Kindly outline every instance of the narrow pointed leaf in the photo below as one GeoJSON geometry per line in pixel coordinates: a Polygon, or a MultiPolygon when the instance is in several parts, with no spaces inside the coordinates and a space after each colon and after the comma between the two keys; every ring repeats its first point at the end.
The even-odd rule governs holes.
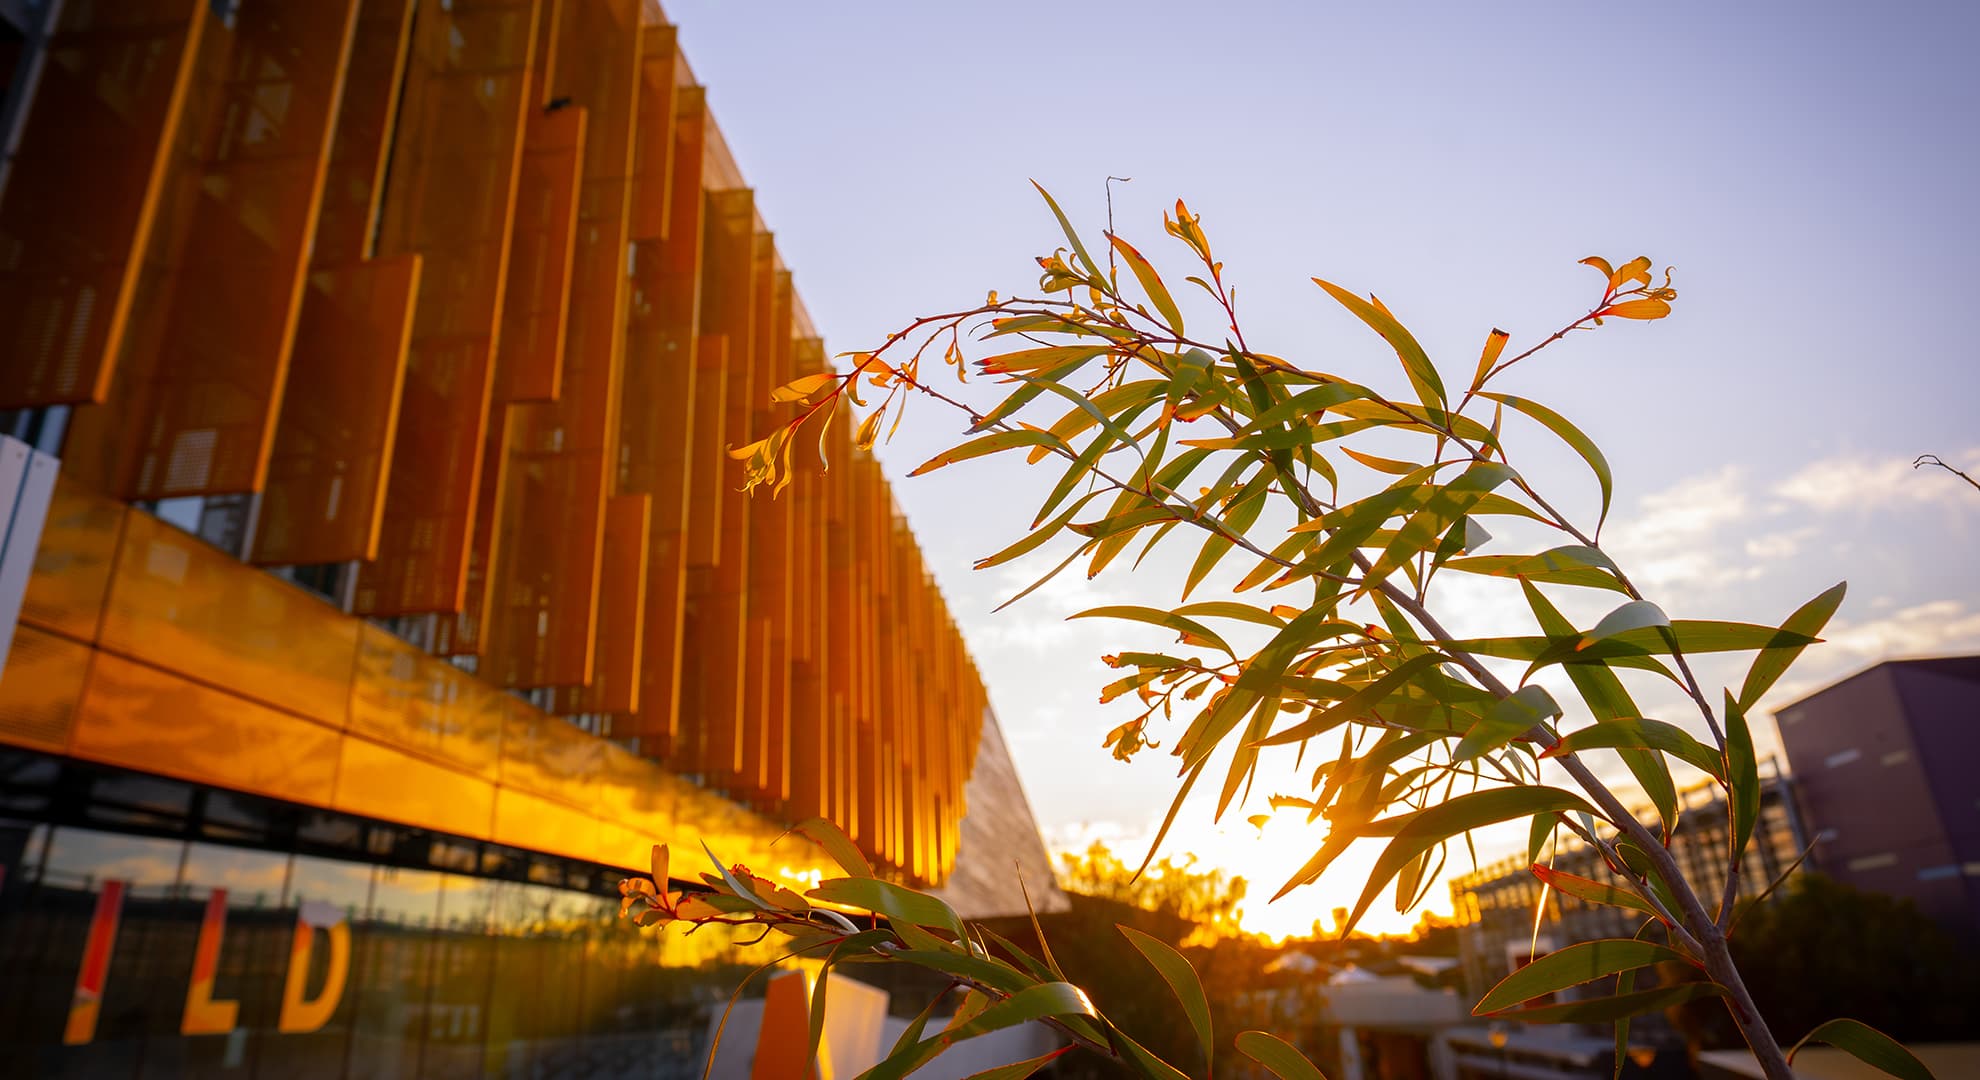
{"type": "Polygon", "coordinates": [[[1196,638],[1231,655],[1236,655],[1223,638],[1201,623],[1175,613],[1153,608],[1130,605],[1110,605],[1086,610],[1070,615],[1068,619],[1101,617],[1143,622],[1196,638]]]}
{"type": "Polygon", "coordinates": [[[1671,620],[1655,603],[1640,600],[1628,602],[1615,608],[1582,637],[1576,648],[1578,652],[1606,639],[1634,630],[1649,628],[1668,628],[1671,620]]]}
{"type": "Polygon", "coordinates": [[[1209,1003],[1195,971],[1182,954],[1161,940],[1126,926],[1118,926],[1120,931],[1150,963],[1164,979],[1181,1004],[1198,1037],[1205,1059],[1205,1072],[1211,1072],[1214,1044],[1209,1003]]]}
{"type": "Polygon", "coordinates": [[[1662,751],[1690,764],[1718,780],[1724,780],[1724,762],[1720,755],[1678,726],[1654,719],[1626,717],[1603,721],[1570,733],[1541,756],[1548,757],[1590,749],[1627,747],[1662,751]]]}
{"type": "Polygon", "coordinates": [[[1184,335],[1184,323],[1178,307],[1170,292],[1148,260],[1127,241],[1117,236],[1110,236],[1111,244],[1125,260],[1167,326],[1178,338],[1184,335]]]}
{"type": "Polygon", "coordinates": [[[1655,1013],[1709,996],[1721,996],[1726,992],[1715,984],[1702,981],[1562,1004],[1504,1011],[1496,1014],[1500,1018],[1527,1023],[1582,1023],[1589,1024],[1612,1023],[1618,1019],[1655,1013]]]}
{"type": "MultiPolygon", "coordinates": [[[[1755,658],[1743,683],[1737,700],[1743,709],[1751,710],[1800,654],[1805,644],[1765,648],[1755,658]]],[[[1848,585],[1844,582],[1832,587],[1797,609],[1782,625],[1782,632],[1809,637],[1818,636],[1841,603],[1848,585]]]]}
{"type": "Polygon", "coordinates": [[[1508,976],[1486,993],[1472,1010],[1473,1015],[1485,1015],[1503,1011],[1535,998],[1603,977],[1665,961],[1683,961],[1685,957],[1670,948],[1650,942],[1633,939],[1604,939],[1578,943],[1541,956],[1508,976]]]}
{"type": "Polygon", "coordinates": [[[1591,903],[1633,909],[1656,918],[1657,914],[1652,905],[1640,896],[1625,889],[1599,882],[1550,867],[1536,864],[1529,868],[1531,873],[1545,884],[1560,892],[1591,903]]]}
{"type": "Polygon", "coordinates": [[[1761,795],[1756,754],[1750,730],[1743,710],[1727,691],[1725,698],[1726,772],[1730,798],[1732,802],[1734,825],[1730,858],[1736,864],[1743,855],[1759,814],[1761,795]]]}
{"type": "Polygon", "coordinates": [[[825,880],[805,894],[811,899],[847,905],[879,913],[894,921],[924,927],[939,928],[949,932],[959,941],[966,937],[959,918],[950,906],[938,898],[886,881],[867,878],[838,878],[825,880]]]}
{"type": "Polygon", "coordinates": [[[966,1080],[1024,1080],[1065,1053],[1063,1048],[1034,1058],[996,1067],[971,1074],[966,1080]]]}
{"type": "Polygon", "coordinates": [[[982,436],[936,455],[910,472],[909,477],[922,475],[954,463],[1021,446],[1037,446],[1055,450],[1069,450],[1065,443],[1049,432],[1021,429],[998,432],[982,436]]]}
{"type": "Polygon", "coordinates": [[[1394,837],[1379,857],[1342,933],[1344,937],[1366,912],[1374,898],[1407,863],[1430,848],[1462,832],[1495,823],[1556,811],[1572,811],[1593,814],[1594,810],[1585,800],[1567,791],[1541,786],[1493,788],[1464,794],[1410,814],[1372,823],[1370,828],[1395,827],[1394,837]]]}
{"type": "Polygon", "coordinates": [[[1483,717],[1469,729],[1452,754],[1453,762],[1469,761],[1503,746],[1548,720],[1563,715],[1560,706],[1545,689],[1537,685],[1528,685],[1495,702],[1483,717]]]}
{"type": "Polygon", "coordinates": [[[1432,422],[1441,426],[1447,399],[1440,377],[1421,346],[1407,330],[1384,309],[1362,299],[1355,294],[1319,278],[1313,278],[1314,282],[1388,341],[1399,357],[1422,405],[1430,412],[1432,422]]]}
{"type": "Polygon", "coordinates": [[[1324,1074],[1296,1048],[1277,1036],[1261,1031],[1241,1032],[1235,1039],[1235,1047],[1239,1052],[1257,1062],[1280,1080],[1327,1080],[1324,1074]]]}
{"type": "Polygon", "coordinates": [[[1789,1062],[1809,1041],[1825,1043],[1843,1050],[1872,1067],[1901,1080],[1934,1080],[1933,1074],[1916,1056],[1892,1038],[1875,1028],[1856,1020],[1840,1018],[1820,1025],[1797,1043],[1788,1053],[1789,1062]]]}
{"type": "Polygon", "coordinates": [[[1611,505],[1613,482],[1610,466],[1595,443],[1564,417],[1539,403],[1513,395],[1482,391],[1481,396],[1508,406],[1528,416],[1546,427],[1578,453],[1596,476],[1601,494],[1601,510],[1597,528],[1598,535],[1611,505]]]}

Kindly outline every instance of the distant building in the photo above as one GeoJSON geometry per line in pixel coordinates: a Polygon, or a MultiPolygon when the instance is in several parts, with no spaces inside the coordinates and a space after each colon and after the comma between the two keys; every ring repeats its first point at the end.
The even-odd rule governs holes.
{"type": "Polygon", "coordinates": [[[1954,933],[1980,935],[1980,655],[1883,662],[1781,708],[1775,715],[1810,830],[1822,838],[1813,859],[1824,873],[1858,888],[1913,899],[1921,910],[1954,933]]]}
{"type": "MultiPolygon", "coordinates": [[[[1522,856],[1506,859],[1454,880],[1451,884],[1466,994],[1474,1001],[1536,952],[1544,952],[1592,939],[1633,936],[1643,918],[1618,907],[1594,905],[1550,889],[1546,909],[1536,928],[1535,914],[1543,889],[1522,856]]],[[[1763,763],[1761,812],[1741,866],[1741,897],[1755,897],[1791,865],[1807,844],[1786,779],[1763,763]]],[[[1723,888],[1727,819],[1721,790],[1709,781],[1680,792],[1681,821],[1668,847],[1683,872],[1705,896],[1716,897],[1723,888]]],[[[1552,859],[1555,869],[1606,883],[1618,883],[1596,851],[1581,844],[1565,848],[1552,859]]],[[[1655,827],[1653,815],[1644,821],[1655,827]]]]}

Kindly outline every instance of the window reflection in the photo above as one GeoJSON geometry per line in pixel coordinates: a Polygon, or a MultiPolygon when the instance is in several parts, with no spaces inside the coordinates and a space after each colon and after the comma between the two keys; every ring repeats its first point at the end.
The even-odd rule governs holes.
{"type": "Polygon", "coordinates": [[[553,1075],[697,1075],[712,1015],[750,966],[731,931],[713,926],[693,935],[642,933],[616,918],[615,873],[528,852],[165,781],[139,785],[113,770],[5,752],[0,790],[19,792],[6,778],[30,774],[82,801],[54,823],[0,808],[0,965],[8,979],[0,1003],[0,1072],[41,1077],[268,1077],[274,1080],[553,1075]],[[108,945],[92,1026],[67,1046],[91,935],[108,945]],[[108,821],[146,832],[176,813],[189,840],[64,824],[108,821]],[[114,928],[105,920],[106,892],[116,892],[114,928]],[[116,795],[110,810],[87,799],[91,792],[116,795]]]}

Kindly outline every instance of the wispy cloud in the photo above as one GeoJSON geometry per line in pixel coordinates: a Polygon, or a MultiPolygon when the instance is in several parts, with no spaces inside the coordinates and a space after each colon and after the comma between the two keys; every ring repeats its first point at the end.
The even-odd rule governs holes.
{"type": "MultiPolygon", "coordinates": [[[[1915,469],[1910,458],[1855,454],[1833,456],[1808,464],[1772,488],[1775,495],[1820,512],[1827,513],[1936,502],[1954,494],[1961,481],[1941,469],[1915,469]]],[[[1946,461],[1969,473],[1980,468],[1980,447],[1943,455],[1946,461]]]]}
{"type": "Polygon", "coordinates": [[[1867,658],[1875,658],[1958,651],[1980,647],[1980,613],[1955,600],[1941,599],[1905,608],[1888,616],[1857,624],[1843,623],[1830,629],[1825,636],[1831,647],[1867,658]]]}

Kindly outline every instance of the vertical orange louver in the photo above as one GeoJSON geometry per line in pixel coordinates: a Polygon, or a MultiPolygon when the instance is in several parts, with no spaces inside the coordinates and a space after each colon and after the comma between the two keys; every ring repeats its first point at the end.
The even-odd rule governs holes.
{"type": "Polygon", "coordinates": [[[636,0],[595,0],[563,6],[550,91],[553,104],[567,102],[591,112],[578,197],[579,229],[572,262],[562,385],[555,401],[518,405],[505,485],[503,556],[494,566],[490,637],[480,670],[498,684],[513,687],[580,687],[590,682],[594,667],[607,496],[615,471],[628,283],[626,269],[640,68],[639,5],[636,0]]]}
{"type": "Polygon", "coordinates": [[[671,150],[664,155],[649,150],[639,163],[635,208],[664,201],[665,217],[636,232],[658,228],[663,235],[635,240],[621,432],[622,461],[620,491],[647,493],[653,500],[639,710],[622,718],[616,733],[639,740],[642,751],[664,760],[674,757],[681,713],[683,642],[687,579],[690,467],[696,445],[697,339],[703,210],[700,182],[705,103],[698,87],[675,88],[678,60],[671,33],[658,38],[649,30],[642,117],[672,101],[671,150]]]}
{"type": "Polygon", "coordinates": [[[376,557],[422,260],[414,253],[370,262],[412,27],[413,0],[371,0],[360,7],[332,141],[305,290],[255,528],[251,560],[264,564],[327,563],[376,557]]]}
{"type": "Polygon", "coordinates": [[[301,304],[309,247],[315,227],[355,21],[355,0],[280,0],[244,7],[229,24],[215,22],[202,33],[183,115],[168,149],[168,176],[143,256],[126,335],[104,405],[78,409],[65,445],[65,472],[121,497],[136,499],[251,492],[262,488],[301,304]]]}
{"type": "Polygon", "coordinates": [[[48,47],[49,53],[0,206],[0,249],[13,253],[0,272],[0,409],[104,401],[123,344],[143,258],[169,174],[170,155],[185,110],[197,55],[211,19],[207,0],[136,0],[120,4],[76,4],[65,7],[48,47]]]}
{"type": "Polygon", "coordinates": [[[396,127],[377,250],[380,255],[419,253],[424,260],[377,559],[362,567],[354,598],[356,611],[372,616],[458,611],[464,602],[468,556],[488,427],[493,354],[498,340],[518,171],[530,94],[529,59],[539,26],[536,0],[419,0],[396,127]]]}

